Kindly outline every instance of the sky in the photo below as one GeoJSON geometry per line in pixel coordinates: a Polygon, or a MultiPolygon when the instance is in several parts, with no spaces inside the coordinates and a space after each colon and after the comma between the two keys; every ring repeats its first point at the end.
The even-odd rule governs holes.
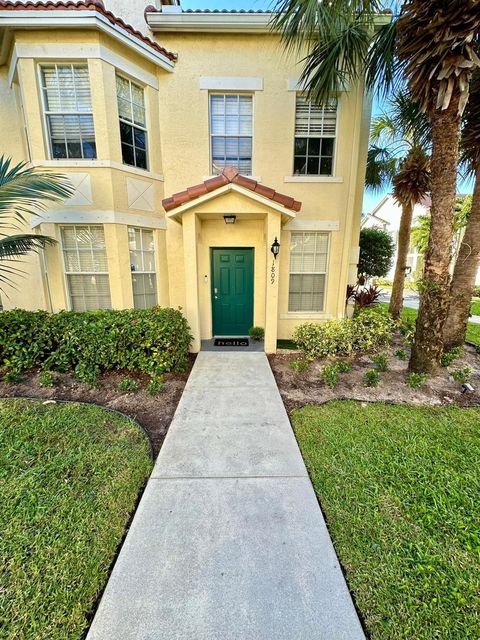
{"type": "MultiPolygon", "coordinates": [[[[234,9],[238,10],[242,9],[265,10],[273,6],[275,0],[181,0],[181,5],[183,9],[234,9]]],[[[389,188],[385,190],[373,193],[369,191],[364,192],[363,212],[367,213],[371,211],[375,206],[388,192],[389,188]]],[[[458,186],[458,193],[472,193],[473,187],[472,181],[464,181],[460,180],[458,186]]],[[[384,102],[374,98],[372,118],[381,113],[384,107],[384,102]]]]}

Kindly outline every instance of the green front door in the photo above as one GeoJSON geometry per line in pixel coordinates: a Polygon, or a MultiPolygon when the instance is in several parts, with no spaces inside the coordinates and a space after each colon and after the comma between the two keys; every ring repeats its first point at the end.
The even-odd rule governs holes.
{"type": "Polygon", "coordinates": [[[217,336],[246,336],[253,322],[253,249],[247,248],[236,249],[232,248],[219,249],[215,248],[212,251],[212,300],[213,334],[217,336]]]}

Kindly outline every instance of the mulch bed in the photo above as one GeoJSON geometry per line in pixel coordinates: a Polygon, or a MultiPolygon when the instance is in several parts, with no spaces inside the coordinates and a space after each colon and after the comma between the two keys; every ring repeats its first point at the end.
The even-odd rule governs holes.
{"type": "Polygon", "coordinates": [[[464,354],[447,369],[442,368],[438,375],[429,377],[424,386],[417,390],[411,389],[407,383],[407,371],[408,361],[399,360],[394,354],[397,349],[403,349],[409,353],[400,335],[395,337],[392,347],[383,351],[390,356],[389,370],[380,373],[381,379],[380,385],[375,388],[366,387],[363,378],[366,371],[374,366],[369,356],[355,356],[349,359],[351,367],[350,373],[340,374],[340,381],[336,389],[330,389],[322,380],[321,373],[324,366],[333,360],[314,361],[307,372],[301,373],[291,369],[289,363],[302,357],[300,352],[280,350],[274,355],[268,357],[282,397],[288,412],[309,404],[320,404],[336,399],[348,399],[368,402],[379,401],[395,403],[433,406],[455,404],[461,406],[480,406],[480,356],[473,347],[466,344],[464,354]],[[470,367],[473,371],[472,379],[473,393],[462,394],[461,385],[450,377],[449,370],[470,367]]]}
{"type": "Polygon", "coordinates": [[[91,387],[66,374],[59,375],[59,384],[53,387],[42,387],[38,381],[38,371],[31,371],[24,374],[21,382],[17,383],[0,382],[0,397],[26,397],[47,400],[63,400],[92,403],[121,412],[137,421],[145,431],[149,438],[154,456],[157,456],[169,427],[194,362],[196,355],[190,354],[188,370],[181,374],[164,374],[165,390],[157,396],[151,396],[146,393],[145,389],[150,379],[146,374],[123,371],[114,371],[106,373],[101,376],[97,387],[91,387]],[[125,375],[138,381],[141,388],[136,392],[120,392],[116,386],[125,375]]]}

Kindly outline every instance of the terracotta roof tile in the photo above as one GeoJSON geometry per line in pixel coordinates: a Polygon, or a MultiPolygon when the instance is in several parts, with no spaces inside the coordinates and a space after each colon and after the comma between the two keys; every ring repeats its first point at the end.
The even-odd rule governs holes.
{"type": "Polygon", "coordinates": [[[177,55],[168,51],[117,16],[105,8],[102,0],[82,0],[78,1],[66,0],[54,1],[48,0],[45,2],[40,1],[32,2],[21,2],[14,0],[0,0],[0,10],[15,11],[25,10],[32,11],[67,10],[77,11],[81,10],[95,11],[102,15],[112,24],[120,27],[134,37],[146,44],[172,61],[176,61],[177,55]]]}
{"type": "Polygon", "coordinates": [[[241,175],[235,167],[229,166],[224,169],[222,173],[201,183],[188,188],[184,191],[176,193],[172,197],[166,198],[162,201],[162,205],[167,212],[185,203],[230,183],[236,184],[257,194],[280,204],[287,208],[295,211],[299,211],[301,207],[301,202],[295,200],[291,197],[277,192],[273,189],[260,184],[254,180],[245,176],[241,175]]]}

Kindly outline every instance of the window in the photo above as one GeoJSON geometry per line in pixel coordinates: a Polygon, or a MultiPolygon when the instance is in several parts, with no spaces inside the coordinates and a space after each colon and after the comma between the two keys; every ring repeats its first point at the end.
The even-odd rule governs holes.
{"type": "Polygon", "coordinates": [[[96,150],[93,119],[89,79],[88,69],[87,65],[61,64],[41,66],[42,89],[51,157],[55,159],[96,159],[96,150]]]}
{"type": "Polygon", "coordinates": [[[130,251],[130,257],[134,303],[134,308],[149,308],[157,304],[157,292],[154,245],[153,230],[128,227],[128,235],[130,251]]]}
{"type": "Polygon", "coordinates": [[[212,173],[220,173],[227,166],[231,165],[235,167],[243,174],[252,175],[252,128],[253,98],[249,95],[228,95],[210,94],[210,122],[212,169],[212,173]]]}
{"type": "Polygon", "coordinates": [[[335,144],[337,113],[337,106],[335,101],[329,101],[325,106],[315,106],[301,94],[297,94],[296,101],[295,135],[294,154],[294,175],[320,175],[331,176],[333,172],[333,160],[335,144]]]}
{"type": "Polygon", "coordinates": [[[84,226],[70,225],[61,228],[62,245],[67,283],[72,309],[76,311],[84,311],[98,309],[111,309],[111,302],[104,231],[102,226],[84,226]]]}
{"type": "Polygon", "coordinates": [[[313,312],[323,311],[324,307],[329,240],[329,234],[317,232],[291,232],[290,258],[289,301],[289,311],[298,312],[298,311],[313,312]]]}
{"type": "Polygon", "coordinates": [[[121,76],[117,75],[116,78],[118,108],[120,123],[120,133],[122,153],[122,159],[124,164],[134,166],[145,170],[148,168],[147,157],[147,142],[146,119],[144,92],[142,87],[121,76]]]}

